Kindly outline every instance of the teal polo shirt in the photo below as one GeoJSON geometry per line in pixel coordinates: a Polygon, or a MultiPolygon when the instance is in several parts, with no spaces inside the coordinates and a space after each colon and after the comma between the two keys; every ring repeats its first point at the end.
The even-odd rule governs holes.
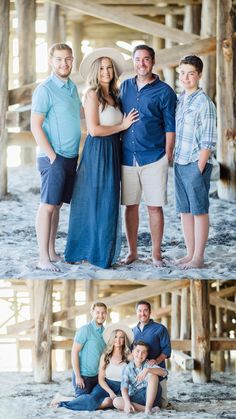
{"type": "MultiPolygon", "coordinates": [[[[52,147],[56,153],[62,156],[70,158],[76,157],[78,154],[80,140],[81,136],[80,115],[81,102],[77,90],[76,86],[69,78],[66,83],[65,83],[54,74],[49,77],[35,89],[32,98],[32,113],[36,113],[44,115],[45,117],[42,127],[52,147]]],[[[42,150],[39,150],[39,156],[43,156],[45,155],[42,150]]]]}
{"type": "Polygon", "coordinates": [[[78,344],[83,345],[82,349],[79,353],[80,371],[81,375],[90,377],[98,375],[99,364],[100,358],[104,350],[106,345],[103,339],[102,334],[104,330],[104,326],[97,326],[96,322],[93,321],[81,327],[76,333],[74,340],[74,342],[78,344]]]}

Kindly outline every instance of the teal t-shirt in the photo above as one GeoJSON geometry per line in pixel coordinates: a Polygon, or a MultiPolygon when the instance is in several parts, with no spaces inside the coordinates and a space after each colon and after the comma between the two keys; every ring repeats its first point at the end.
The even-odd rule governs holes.
{"type": "MultiPolygon", "coordinates": [[[[81,136],[80,115],[81,102],[77,90],[76,86],[69,78],[66,83],[65,83],[54,74],[49,77],[35,89],[32,99],[32,113],[38,113],[44,115],[45,117],[42,127],[52,147],[56,153],[62,156],[70,158],[78,156],[79,146],[81,136]]],[[[39,156],[43,156],[45,155],[41,149],[39,152],[39,156]]]]}
{"type": "Polygon", "coordinates": [[[81,375],[90,377],[98,375],[99,364],[100,358],[104,350],[106,345],[103,339],[102,334],[104,330],[104,326],[97,326],[95,321],[93,321],[81,327],[76,333],[74,340],[74,342],[78,344],[83,345],[82,349],[79,353],[80,371],[81,375]]]}

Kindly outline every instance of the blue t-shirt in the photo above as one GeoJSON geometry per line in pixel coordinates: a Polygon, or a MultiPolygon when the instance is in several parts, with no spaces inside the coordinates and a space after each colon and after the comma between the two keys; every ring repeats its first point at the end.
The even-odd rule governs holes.
{"type": "MultiPolygon", "coordinates": [[[[52,74],[34,90],[32,101],[32,113],[36,113],[44,115],[45,117],[42,127],[52,147],[56,153],[62,156],[70,158],[78,156],[79,146],[81,136],[80,119],[80,111],[81,103],[76,86],[69,78],[66,83],[65,83],[54,74],[52,74]]],[[[39,156],[45,155],[41,149],[39,152],[39,156]]]]}
{"type": "MultiPolygon", "coordinates": [[[[135,341],[139,340],[143,341],[149,345],[148,359],[156,359],[162,352],[169,358],[171,354],[171,346],[169,334],[167,329],[165,326],[150,319],[148,323],[144,327],[142,330],[139,328],[139,324],[132,329],[134,334],[134,339],[135,341]]],[[[160,367],[165,368],[165,361],[162,361],[159,365],[160,367]]]]}
{"type": "Polygon", "coordinates": [[[128,79],[121,84],[120,97],[123,113],[127,114],[134,108],[138,110],[139,114],[139,121],[135,122],[130,128],[122,132],[122,146],[123,152],[122,161],[122,165],[133,166],[137,160],[137,164],[141,166],[155,162],[162,158],[165,154],[165,136],[166,132],[175,132],[175,121],[176,95],[170,86],[160,80],[158,76],[154,76],[156,77],[154,81],[145,85],[139,91],[136,82],[136,78],[128,79]]]}
{"type": "Polygon", "coordinates": [[[98,373],[100,358],[104,350],[106,345],[103,339],[102,335],[104,330],[104,326],[97,326],[95,320],[81,327],[76,333],[74,340],[74,342],[84,346],[79,353],[80,373],[82,374],[80,375],[92,377],[97,375],[98,373]]]}

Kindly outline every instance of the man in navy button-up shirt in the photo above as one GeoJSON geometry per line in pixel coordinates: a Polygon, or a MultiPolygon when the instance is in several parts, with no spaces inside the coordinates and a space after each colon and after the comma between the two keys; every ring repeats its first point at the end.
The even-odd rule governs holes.
{"type": "Polygon", "coordinates": [[[126,205],[125,217],[127,238],[129,245],[129,253],[123,262],[127,264],[133,262],[137,257],[138,212],[142,193],[148,209],[152,242],[152,259],[155,266],[159,267],[163,265],[161,254],[161,244],[163,235],[164,223],[162,206],[166,204],[168,164],[172,159],[175,135],[175,118],[176,96],[170,86],[160,80],[158,76],[152,72],[155,61],[155,51],[147,45],[139,45],[134,49],[133,56],[134,67],[137,77],[123,81],[121,87],[120,96],[123,112],[127,115],[133,107],[139,111],[139,120],[122,133],[122,204],[126,205]]]}
{"type": "MultiPolygon", "coordinates": [[[[140,300],[136,305],[136,312],[138,320],[139,321],[136,327],[133,328],[134,338],[135,342],[141,340],[148,344],[149,348],[148,357],[150,367],[151,365],[158,364],[161,368],[166,368],[165,359],[169,358],[171,354],[171,346],[170,337],[168,331],[165,326],[160,323],[155,322],[150,318],[151,314],[151,306],[149,302],[144,300],[140,300]]],[[[167,392],[166,379],[159,379],[162,387],[162,394],[161,403],[162,407],[166,407],[168,403],[167,392]]]]}

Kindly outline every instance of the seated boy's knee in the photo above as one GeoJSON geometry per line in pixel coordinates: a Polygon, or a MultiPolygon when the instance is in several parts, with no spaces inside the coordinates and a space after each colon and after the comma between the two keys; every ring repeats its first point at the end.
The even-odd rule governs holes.
{"type": "Polygon", "coordinates": [[[122,399],[121,397],[116,397],[113,401],[113,406],[118,409],[122,408],[121,407],[122,399]]]}

